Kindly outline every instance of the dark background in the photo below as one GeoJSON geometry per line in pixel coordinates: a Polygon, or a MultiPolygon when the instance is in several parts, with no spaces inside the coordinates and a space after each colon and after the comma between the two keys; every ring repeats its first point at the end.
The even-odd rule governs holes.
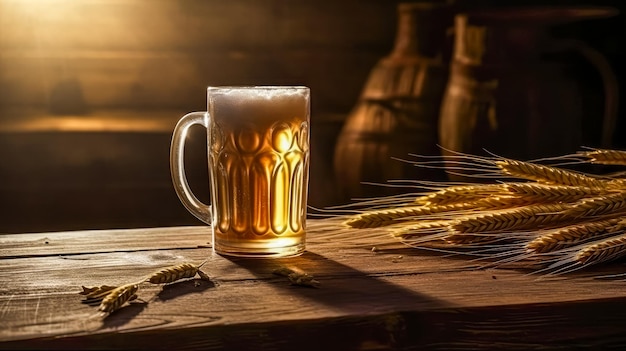
{"type": "MultiPolygon", "coordinates": [[[[312,93],[312,151],[310,204],[319,207],[339,203],[331,165],[334,143],[343,121],[357,100],[370,69],[392,49],[396,32],[396,5],[402,1],[374,0],[263,0],[183,0],[179,1],[31,0],[0,0],[0,232],[11,233],[35,231],[188,225],[201,224],[181,206],[170,184],[168,158],[170,137],[174,124],[183,113],[205,109],[207,85],[294,84],[310,86],[312,93]]],[[[611,63],[621,85],[620,104],[624,102],[626,71],[623,64],[626,53],[626,3],[619,1],[509,1],[484,0],[454,2],[457,11],[524,5],[577,6],[613,6],[621,13],[612,18],[566,24],[552,28],[555,37],[580,39],[604,54],[611,63]]],[[[190,182],[200,198],[208,202],[205,141],[202,131],[195,131],[190,138],[187,157],[190,182]]],[[[590,88],[586,100],[602,99],[600,78],[591,68],[575,73],[590,88]]],[[[621,106],[612,146],[626,149],[626,110],[621,106]]],[[[590,118],[583,122],[587,140],[591,147],[599,137],[600,119],[590,118]]],[[[584,67],[583,59],[570,55],[565,59],[584,67]]],[[[555,130],[555,137],[568,138],[555,130]]]]}

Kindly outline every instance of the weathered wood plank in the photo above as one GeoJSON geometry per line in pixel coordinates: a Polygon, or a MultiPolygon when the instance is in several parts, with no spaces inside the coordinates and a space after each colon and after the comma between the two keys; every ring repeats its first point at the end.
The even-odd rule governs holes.
{"type": "MultiPolygon", "coordinates": [[[[29,341],[28,345],[33,348],[62,350],[77,349],[100,349],[104,348],[202,350],[222,349],[245,350],[317,350],[321,349],[360,350],[384,349],[409,350],[490,350],[499,349],[522,350],[621,349],[626,345],[623,328],[614,316],[624,312],[623,304],[615,300],[590,303],[564,304],[560,306],[537,305],[440,311],[406,312],[378,315],[325,319],[303,320],[298,323],[288,322],[223,325],[216,324],[209,327],[188,328],[182,337],[177,329],[148,330],[129,333],[96,333],[89,335],[54,339],[42,338],[29,341]],[[583,319],[589,322],[584,325],[579,324],[583,319]],[[574,312],[578,318],[570,319],[574,312]],[[569,330],[565,334],[559,330],[569,330]]],[[[24,342],[2,342],[0,348],[23,347],[24,342]]]]}
{"type": "MultiPolygon", "coordinates": [[[[114,348],[168,348],[186,349],[230,347],[234,348],[287,349],[299,346],[307,350],[316,345],[332,346],[330,342],[317,340],[324,332],[339,337],[337,346],[352,349],[422,346],[426,349],[506,347],[516,349],[547,347],[556,349],[569,345],[623,345],[626,338],[618,316],[626,298],[623,281],[596,280],[581,274],[562,279],[542,279],[514,270],[490,269],[486,270],[468,269],[469,263],[463,259],[447,258],[401,247],[374,252],[349,240],[329,240],[327,235],[311,234],[307,253],[299,257],[273,260],[229,259],[212,253],[206,242],[209,236],[207,227],[188,227],[0,235],[0,317],[3,321],[0,331],[0,348],[42,347],[57,349],[114,348]],[[139,280],[155,270],[185,261],[204,262],[203,270],[211,276],[212,281],[190,280],[164,286],[142,285],[139,292],[141,300],[121,309],[105,319],[92,318],[97,308],[80,303],[80,286],[117,285],[139,280]],[[291,286],[286,278],[272,274],[274,269],[283,266],[302,269],[322,283],[319,289],[291,286]]],[[[606,271],[615,271],[621,267],[612,266],[606,271]]]]}
{"type": "MultiPolygon", "coordinates": [[[[78,292],[80,285],[117,285],[138,280],[156,270],[186,261],[199,263],[208,260],[202,269],[220,283],[248,282],[254,285],[257,281],[287,281],[272,274],[273,270],[282,266],[300,269],[313,275],[322,282],[323,289],[314,290],[317,297],[329,293],[337,298],[346,297],[345,305],[361,305],[360,297],[382,297],[378,301],[382,306],[404,302],[385,298],[371,289],[386,289],[384,280],[393,280],[395,285],[414,292],[406,296],[420,295],[429,296],[428,303],[437,306],[433,301],[445,301],[444,305],[455,305],[464,307],[515,304],[543,303],[619,297],[626,296],[622,281],[597,280],[583,276],[572,276],[565,280],[555,279],[539,279],[511,270],[471,270],[464,261],[431,256],[405,256],[400,261],[395,253],[382,254],[368,252],[364,250],[351,250],[349,255],[343,250],[323,250],[323,254],[312,251],[298,258],[275,260],[256,260],[228,259],[212,254],[209,248],[159,251],[154,250],[47,257],[16,258],[4,261],[11,269],[3,270],[0,276],[7,282],[18,283],[28,286],[27,290],[12,286],[5,287],[5,291],[18,294],[29,294],[51,292],[78,292]],[[353,292],[360,298],[351,302],[353,292]],[[51,266],[42,270],[46,264],[51,266]]],[[[395,288],[388,287],[387,292],[393,292],[395,288]]],[[[412,304],[417,304],[418,300],[408,300],[412,304]]]]}
{"type": "Polygon", "coordinates": [[[130,251],[195,248],[201,245],[208,245],[211,239],[210,228],[205,226],[192,226],[194,227],[151,228],[142,228],[122,230],[98,230],[74,232],[33,233],[0,235],[0,258],[73,255],[103,252],[130,251]]]}

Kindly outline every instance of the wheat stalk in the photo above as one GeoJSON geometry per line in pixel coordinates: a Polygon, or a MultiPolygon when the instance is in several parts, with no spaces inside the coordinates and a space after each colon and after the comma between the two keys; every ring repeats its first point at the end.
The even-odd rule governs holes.
{"type": "Polygon", "coordinates": [[[564,170],[554,167],[514,160],[507,159],[494,162],[496,166],[501,169],[503,173],[512,176],[535,181],[546,184],[553,184],[575,186],[604,189],[608,186],[607,181],[591,177],[577,172],[564,170]]]}
{"type": "Polygon", "coordinates": [[[391,232],[392,236],[399,238],[406,239],[423,236],[434,232],[439,230],[446,229],[450,222],[449,220],[437,220],[433,221],[420,221],[416,223],[407,225],[400,227],[394,228],[391,232]]]}
{"type": "Polygon", "coordinates": [[[464,245],[481,243],[490,242],[495,240],[499,240],[503,238],[502,236],[498,236],[491,234],[474,234],[462,233],[454,230],[450,230],[448,234],[443,237],[443,240],[447,243],[455,245],[464,245]]]}
{"type": "MultiPolygon", "coordinates": [[[[600,263],[626,255],[626,180],[615,174],[602,176],[563,169],[553,166],[502,158],[494,159],[467,156],[479,169],[483,167],[490,172],[478,176],[491,177],[499,175],[526,180],[491,184],[451,185],[415,198],[414,203],[386,209],[373,209],[351,217],[344,223],[353,228],[370,228],[391,226],[380,230],[413,247],[427,246],[430,242],[444,245],[443,250],[453,251],[469,247],[480,251],[469,251],[480,257],[488,257],[494,252],[499,263],[522,261],[532,263],[528,258],[538,258],[544,268],[541,272],[563,273],[594,263],[600,263]],[[487,242],[488,246],[475,246],[487,242]],[[493,174],[494,166],[499,172],[493,174]]],[[[626,166],[626,151],[596,149],[592,151],[582,152],[582,156],[568,155],[560,159],[564,162],[579,161],[584,157],[591,163],[626,166]]]]}
{"type": "Polygon", "coordinates": [[[569,206],[565,204],[539,204],[535,205],[529,205],[496,212],[481,213],[473,215],[469,215],[454,221],[450,224],[450,228],[459,233],[470,233],[491,232],[505,230],[515,230],[533,228],[561,222],[568,217],[563,213],[569,206]]]}
{"type": "Polygon", "coordinates": [[[626,235],[621,235],[616,237],[615,237],[593,244],[587,246],[582,249],[576,254],[575,259],[582,264],[587,265],[610,261],[621,257],[626,256],[626,235]]]}
{"type": "Polygon", "coordinates": [[[417,198],[414,202],[424,205],[443,205],[455,203],[462,203],[472,201],[494,193],[502,192],[502,184],[477,184],[475,185],[451,186],[443,189],[417,198]]]}
{"type": "Polygon", "coordinates": [[[281,266],[280,268],[274,269],[272,273],[276,275],[284,276],[288,278],[292,285],[304,286],[316,288],[319,288],[321,284],[311,275],[300,270],[295,270],[289,267],[281,266]]]}
{"type": "Polygon", "coordinates": [[[462,210],[473,209],[475,205],[472,203],[459,203],[455,204],[426,206],[411,206],[388,209],[368,211],[354,216],[343,223],[354,228],[375,228],[395,224],[412,219],[417,216],[433,215],[462,210]]]}
{"type": "Polygon", "coordinates": [[[357,229],[368,228],[374,228],[386,226],[408,221],[420,216],[430,216],[438,214],[444,214],[453,212],[470,210],[474,211],[491,209],[491,210],[507,208],[529,204],[527,200],[511,196],[490,196],[472,201],[461,203],[453,203],[441,205],[429,205],[411,206],[388,209],[370,211],[354,216],[343,223],[349,226],[357,229]]]}
{"type": "Polygon", "coordinates": [[[565,212],[567,214],[575,218],[586,217],[591,217],[609,213],[618,213],[623,211],[626,207],[626,191],[622,191],[617,193],[613,193],[601,196],[590,198],[581,199],[565,212]]]}
{"type": "Polygon", "coordinates": [[[84,302],[89,304],[99,302],[105,297],[113,290],[117,288],[116,286],[100,285],[102,286],[89,288],[82,286],[83,291],[78,293],[85,296],[84,302]]]}
{"type": "Polygon", "coordinates": [[[626,165],[626,151],[605,149],[596,149],[596,150],[584,152],[581,152],[582,155],[590,159],[591,163],[610,165],[626,165]]]}
{"type": "Polygon", "coordinates": [[[535,253],[542,253],[553,252],[557,250],[584,242],[602,233],[611,232],[616,224],[620,223],[620,219],[616,218],[612,219],[602,220],[576,224],[556,229],[551,230],[532,240],[525,245],[527,251],[535,253]]]}
{"type": "Polygon", "coordinates": [[[504,183],[503,185],[512,195],[520,197],[530,202],[556,202],[560,201],[571,202],[576,201],[582,198],[601,194],[606,191],[600,189],[582,186],[558,185],[535,183],[504,183]]]}
{"type": "Polygon", "coordinates": [[[181,279],[194,277],[199,271],[199,267],[190,263],[183,263],[175,266],[168,267],[156,272],[149,276],[146,281],[155,284],[164,284],[173,282],[181,279]]]}
{"type": "Polygon", "coordinates": [[[518,207],[520,206],[533,204],[533,202],[521,197],[513,196],[493,196],[485,197],[476,201],[472,202],[477,210],[492,210],[505,209],[513,207],[518,207]]]}
{"type": "Polygon", "coordinates": [[[197,273],[202,280],[210,280],[209,276],[200,270],[200,267],[208,261],[206,260],[198,266],[190,263],[183,263],[178,265],[165,268],[152,274],[146,278],[138,282],[123,285],[118,287],[105,285],[97,287],[88,287],[82,286],[82,291],[78,293],[86,296],[85,303],[92,303],[100,301],[99,312],[109,313],[115,311],[128,301],[133,300],[137,298],[137,292],[141,283],[165,284],[174,282],[181,279],[194,277],[197,273]]]}
{"type": "Polygon", "coordinates": [[[136,293],[138,290],[138,284],[127,284],[111,290],[109,294],[104,297],[99,307],[99,311],[107,313],[113,312],[123,305],[126,302],[135,298],[136,298],[136,293]]]}
{"type": "Polygon", "coordinates": [[[79,292],[80,295],[85,295],[86,298],[97,298],[102,297],[109,293],[113,289],[117,288],[116,286],[102,285],[101,286],[88,288],[89,287],[82,286],[83,291],[79,292]]]}

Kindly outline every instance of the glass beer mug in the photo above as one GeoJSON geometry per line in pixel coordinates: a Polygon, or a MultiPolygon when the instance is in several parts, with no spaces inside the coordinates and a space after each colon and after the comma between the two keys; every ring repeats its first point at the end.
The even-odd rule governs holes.
{"type": "Polygon", "coordinates": [[[309,142],[310,90],[306,87],[251,86],[247,87],[208,87],[207,112],[192,112],[181,118],[174,129],[170,153],[170,165],[174,187],[179,198],[190,213],[211,226],[214,251],[220,254],[247,257],[283,257],[302,254],[305,247],[307,195],[309,170],[309,142]],[[186,179],[184,167],[184,152],[185,138],[189,129],[196,124],[204,126],[207,130],[208,161],[211,205],[204,204],[193,194],[186,179]]]}

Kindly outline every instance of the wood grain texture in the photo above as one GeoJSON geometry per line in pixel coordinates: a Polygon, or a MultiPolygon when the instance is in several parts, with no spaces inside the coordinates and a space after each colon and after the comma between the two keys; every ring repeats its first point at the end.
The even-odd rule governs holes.
{"type": "Polygon", "coordinates": [[[626,346],[626,329],[623,322],[625,293],[623,280],[593,280],[595,274],[620,271],[621,265],[606,266],[603,271],[569,276],[565,279],[542,279],[514,270],[472,269],[469,261],[459,258],[443,257],[397,245],[375,252],[350,240],[328,240],[328,236],[314,232],[309,235],[308,251],[300,257],[270,260],[230,259],[213,254],[209,246],[210,231],[206,226],[0,235],[0,349],[29,348],[64,349],[260,349],[264,350],[329,348],[334,349],[494,349],[551,349],[626,346]],[[193,279],[167,285],[141,285],[138,300],[103,319],[95,318],[96,308],[81,303],[80,286],[119,285],[141,279],[156,270],[183,262],[204,262],[202,270],[211,276],[211,281],[193,279]],[[322,284],[319,289],[292,286],[285,277],[273,275],[272,270],[283,266],[300,269],[314,276],[322,284]]]}

